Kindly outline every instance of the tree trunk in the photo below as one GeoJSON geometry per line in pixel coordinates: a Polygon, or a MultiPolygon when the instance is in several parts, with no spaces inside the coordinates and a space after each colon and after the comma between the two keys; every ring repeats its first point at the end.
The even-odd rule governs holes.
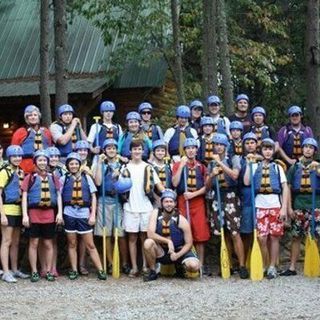
{"type": "Polygon", "coordinates": [[[183,71],[182,66],[182,55],[180,41],[180,36],[179,13],[179,0],[171,0],[171,15],[173,34],[174,59],[175,70],[173,74],[175,82],[177,86],[178,104],[184,104],[186,103],[184,91],[183,71]]]}
{"type": "Polygon", "coordinates": [[[49,44],[49,0],[42,0],[40,6],[40,84],[39,88],[40,92],[40,102],[42,114],[42,121],[45,126],[49,126],[52,123],[50,102],[49,87],[49,50],[48,52],[49,44]]]}
{"type": "Polygon", "coordinates": [[[217,11],[216,4],[216,0],[202,0],[203,8],[203,54],[202,73],[203,91],[202,93],[204,98],[211,94],[217,94],[218,90],[217,73],[217,44],[216,21],[217,11]]]}
{"type": "Polygon", "coordinates": [[[320,128],[317,122],[319,121],[320,103],[320,86],[319,63],[320,59],[319,48],[319,0],[308,0],[307,3],[306,30],[306,84],[307,82],[306,91],[306,97],[307,115],[310,121],[310,125],[314,131],[314,135],[319,139],[320,135],[320,128]]]}
{"type": "Polygon", "coordinates": [[[225,0],[218,0],[218,4],[219,38],[220,67],[222,78],[223,97],[224,101],[225,109],[227,115],[231,115],[233,112],[233,87],[231,70],[230,61],[230,57],[228,45],[228,39],[227,20],[226,15],[225,0]]]}
{"type": "Polygon", "coordinates": [[[68,86],[67,73],[67,31],[66,8],[66,0],[53,0],[54,6],[54,18],[55,40],[55,92],[56,90],[55,99],[55,105],[56,109],[61,105],[68,102],[68,91],[67,84],[68,86]]]}

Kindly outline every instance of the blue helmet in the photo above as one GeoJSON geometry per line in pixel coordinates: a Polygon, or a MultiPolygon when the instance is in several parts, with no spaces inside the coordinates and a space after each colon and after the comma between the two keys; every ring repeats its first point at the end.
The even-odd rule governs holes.
{"type": "Polygon", "coordinates": [[[183,148],[185,148],[193,146],[198,147],[198,143],[196,139],[194,138],[187,138],[184,143],[183,148]]]}
{"type": "Polygon", "coordinates": [[[288,111],[288,115],[291,116],[292,114],[296,114],[297,113],[302,114],[302,109],[298,106],[294,105],[290,107],[289,107],[288,111]]]}
{"type": "Polygon", "coordinates": [[[114,139],[109,139],[111,138],[107,139],[106,139],[103,144],[103,148],[104,150],[107,146],[112,145],[114,145],[117,149],[118,145],[118,144],[116,140],[114,139]]]}
{"type": "Polygon", "coordinates": [[[161,147],[167,149],[167,146],[164,140],[163,139],[159,139],[155,141],[152,144],[152,149],[154,152],[156,148],[161,147]]]}
{"type": "Polygon", "coordinates": [[[318,145],[317,141],[313,138],[310,137],[305,139],[304,140],[302,144],[302,147],[306,145],[310,145],[314,147],[316,151],[317,149],[318,151],[318,145]]]}
{"type": "Polygon", "coordinates": [[[114,187],[116,191],[116,192],[121,194],[130,191],[130,190],[132,186],[132,181],[130,177],[124,177],[120,175],[118,180],[115,182],[114,187]]]}
{"type": "Polygon", "coordinates": [[[116,110],[115,104],[111,101],[103,101],[100,105],[100,113],[103,114],[103,112],[109,111],[113,112],[117,111],[116,110]]]}
{"type": "Polygon", "coordinates": [[[273,140],[270,138],[266,138],[262,140],[261,143],[261,147],[267,146],[271,146],[271,147],[275,148],[275,144],[274,140],[273,140]]]}
{"type": "Polygon", "coordinates": [[[169,189],[164,189],[161,194],[161,201],[165,198],[170,198],[175,201],[176,201],[177,194],[176,196],[176,194],[173,190],[169,189]]]}
{"type": "Polygon", "coordinates": [[[194,108],[201,108],[203,110],[204,108],[202,102],[199,100],[193,100],[192,103],[191,101],[189,106],[191,110],[194,108]]]}
{"type": "Polygon", "coordinates": [[[81,165],[81,159],[79,154],[75,152],[72,152],[68,154],[66,159],[66,163],[67,163],[72,160],[77,160],[81,165]]]}
{"type": "Polygon", "coordinates": [[[9,158],[12,156],[23,156],[24,154],[23,149],[18,145],[10,145],[6,150],[6,157],[9,158]]]}
{"type": "Polygon", "coordinates": [[[42,156],[46,158],[49,163],[50,158],[49,155],[50,154],[46,151],[48,150],[38,150],[34,153],[33,158],[34,163],[37,158],[42,156]]]}
{"type": "Polygon", "coordinates": [[[29,114],[30,114],[35,111],[36,112],[37,112],[40,118],[41,114],[40,111],[38,107],[34,105],[29,105],[25,107],[24,113],[24,117],[25,117],[29,114]]]}
{"type": "Polygon", "coordinates": [[[67,104],[62,104],[64,105],[59,106],[58,111],[58,115],[60,118],[62,114],[68,112],[70,112],[74,114],[75,113],[73,107],[71,105],[67,104]]]}
{"type": "Polygon", "coordinates": [[[201,127],[206,125],[210,125],[214,126],[214,122],[213,118],[208,116],[205,116],[201,118],[200,125],[201,127]]]}
{"type": "Polygon", "coordinates": [[[138,112],[140,113],[145,110],[150,110],[150,112],[153,108],[151,104],[147,102],[144,102],[140,104],[138,108],[138,112]]]}
{"type": "Polygon", "coordinates": [[[128,122],[130,120],[136,120],[140,122],[141,120],[140,114],[139,113],[135,111],[133,111],[129,112],[126,116],[126,121],[128,122]]]}
{"type": "Polygon", "coordinates": [[[90,145],[89,145],[88,141],[84,140],[80,140],[76,142],[75,145],[74,150],[76,150],[76,151],[80,149],[88,149],[88,150],[90,149],[90,145]]]}
{"type": "Polygon", "coordinates": [[[49,156],[49,157],[56,156],[61,156],[61,154],[58,148],[57,148],[53,146],[46,149],[46,150],[49,156]]]}
{"type": "Polygon", "coordinates": [[[243,124],[239,121],[232,121],[230,124],[229,130],[239,130],[243,131],[244,127],[243,129],[243,124]]]}
{"type": "Polygon", "coordinates": [[[247,140],[255,140],[257,142],[258,140],[256,135],[252,132],[250,132],[246,133],[243,137],[243,141],[242,139],[243,142],[247,140]]]}
{"type": "Polygon", "coordinates": [[[236,100],[235,100],[237,104],[240,100],[246,100],[249,104],[249,97],[245,94],[239,94],[238,96],[237,94],[236,100]]]}
{"type": "Polygon", "coordinates": [[[260,106],[257,106],[253,108],[251,112],[251,119],[253,119],[254,114],[259,113],[263,115],[265,118],[266,116],[266,112],[264,108],[260,106]]]}
{"type": "Polygon", "coordinates": [[[215,95],[211,95],[213,96],[209,96],[207,99],[207,102],[208,106],[213,105],[220,105],[221,103],[221,101],[219,97],[215,95]]]}
{"type": "Polygon", "coordinates": [[[216,133],[213,138],[213,143],[218,144],[219,144],[223,145],[227,147],[229,146],[229,142],[228,137],[224,134],[220,133],[216,133]]]}
{"type": "Polygon", "coordinates": [[[188,106],[184,105],[181,105],[177,107],[176,112],[176,117],[185,118],[190,118],[191,116],[190,108],[188,106]]]}

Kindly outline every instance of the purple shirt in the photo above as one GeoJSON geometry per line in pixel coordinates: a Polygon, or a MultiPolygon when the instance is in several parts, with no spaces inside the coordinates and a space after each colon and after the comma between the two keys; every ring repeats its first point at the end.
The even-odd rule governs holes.
{"type": "Polygon", "coordinates": [[[301,124],[300,130],[297,130],[293,128],[289,123],[288,125],[284,126],[279,130],[277,135],[277,139],[279,143],[280,147],[283,147],[283,144],[287,141],[288,137],[290,131],[301,132],[303,132],[305,136],[305,138],[313,137],[313,133],[311,128],[307,126],[305,126],[301,124]]]}

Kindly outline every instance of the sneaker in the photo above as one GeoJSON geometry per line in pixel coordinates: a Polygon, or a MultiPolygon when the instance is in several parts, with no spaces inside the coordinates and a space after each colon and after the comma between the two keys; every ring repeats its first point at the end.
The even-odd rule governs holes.
{"type": "Polygon", "coordinates": [[[293,276],[297,275],[297,272],[294,270],[287,269],[287,270],[281,272],[280,275],[281,276],[293,276]]]}
{"type": "Polygon", "coordinates": [[[15,278],[26,279],[30,278],[30,275],[26,274],[19,270],[18,270],[14,272],[12,272],[12,274],[15,278]]]}
{"type": "Polygon", "coordinates": [[[107,279],[107,275],[104,270],[99,270],[98,273],[98,279],[101,280],[106,280],[107,279]]]}
{"type": "Polygon", "coordinates": [[[272,279],[276,278],[278,276],[276,268],[272,266],[271,265],[268,269],[267,274],[267,279],[271,280],[272,279]]]}
{"type": "Polygon", "coordinates": [[[122,267],[122,273],[126,274],[127,276],[130,272],[130,266],[128,264],[124,264],[122,267]]]}
{"type": "Polygon", "coordinates": [[[1,277],[4,273],[4,271],[0,269],[0,275],[1,277]]]}
{"type": "Polygon", "coordinates": [[[69,270],[68,277],[70,280],[76,280],[78,278],[79,274],[77,271],[71,270],[70,272],[69,270]]]}
{"type": "Polygon", "coordinates": [[[53,274],[49,272],[47,272],[46,275],[46,280],[51,282],[55,281],[55,278],[53,274]]]}
{"type": "Polygon", "coordinates": [[[2,276],[2,280],[8,283],[16,283],[17,281],[17,279],[13,276],[11,272],[4,272],[2,276]]]}
{"type": "Polygon", "coordinates": [[[37,272],[32,272],[30,279],[31,282],[38,282],[40,279],[40,274],[37,272]]]}
{"type": "Polygon", "coordinates": [[[155,270],[150,270],[148,274],[144,275],[143,280],[146,282],[157,280],[158,276],[155,270]]]}
{"type": "Polygon", "coordinates": [[[239,268],[239,275],[241,279],[248,279],[249,277],[249,273],[246,267],[243,266],[239,268]]]}
{"type": "Polygon", "coordinates": [[[158,261],[158,263],[156,263],[155,270],[157,275],[159,275],[161,270],[161,265],[158,261]]]}
{"type": "Polygon", "coordinates": [[[135,278],[139,276],[139,271],[136,269],[131,269],[128,276],[131,278],[135,278]]]}

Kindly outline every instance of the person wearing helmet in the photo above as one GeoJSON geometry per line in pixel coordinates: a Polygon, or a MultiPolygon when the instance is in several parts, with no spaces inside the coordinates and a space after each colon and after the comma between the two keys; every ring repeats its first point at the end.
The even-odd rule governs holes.
{"type": "Polygon", "coordinates": [[[93,240],[93,227],[96,221],[96,208],[97,200],[96,195],[97,189],[92,178],[84,172],[80,172],[81,163],[81,159],[78,153],[72,152],[66,157],[66,166],[68,173],[60,178],[60,182],[63,206],[63,216],[65,231],[67,235],[68,248],[69,258],[71,266],[68,276],[70,280],[74,280],[78,278],[77,240],[77,235],[79,235],[84,241],[87,251],[91,258],[93,263],[97,270],[99,280],[106,280],[106,274],[103,269],[99,255],[93,240]]]}
{"type": "Polygon", "coordinates": [[[215,133],[214,132],[214,121],[211,116],[210,118],[206,116],[201,118],[201,123],[200,121],[202,135],[199,137],[200,145],[199,150],[197,155],[197,159],[202,163],[207,166],[208,164],[212,159],[212,158],[214,151],[213,138],[215,133]]]}
{"type": "Polygon", "coordinates": [[[153,108],[151,104],[147,102],[144,102],[139,105],[138,110],[139,113],[141,117],[141,127],[147,136],[152,142],[163,138],[163,134],[162,130],[159,126],[152,122],[151,117],[152,119],[152,110],[153,108]]]}
{"type": "Polygon", "coordinates": [[[316,190],[315,205],[314,203],[315,224],[314,228],[315,232],[315,237],[318,238],[320,229],[320,198],[319,194],[320,178],[320,166],[319,162],[315,161],[315,155],[318,149],[318,142],[313,138],[305,138],[302,144],[302,155],[295,164],[291,166],[287,174],[289,186],[291,190],[291,196],[289,197],[288,208],[288,212],[291,222],[290,232],[291,236],[291,247],[290,264],[288,269],[279,274],[282,276],[293,276],[297,274],[296,266],[300,253],[300,246],[302,241],[308,234],[310,227],[310,221],[312,221],[312,192],[314,188],[316,190]]]}
{"type": "Polygon", "coordinates": [[[84,140],[80,140],[76,142],[74,149],[74,151],[78,153],[80,157],[81,161],[81,166],[80,171],[83,172],[84,172],[92,176],[93,176],[92,170],[91,169],[88,164],[88,158],[90,149],[90,145],[88,141],[84,140]]]}
{"type": "MultiPolygon", "coordinates": [[[[137,277],[139,273],[137,262],[137,242],[139,237],[142,245],[146,237],[149,217],[153,209],[152,201],[155,190],[162,191],[164,188],[157,174],[151,165],[143,161],[142,159],[144,143],[140,140],[133,140],[130,145],[131,159],[127,165],[121,170],[121,175],[131,178],[132,186],[129,191],[123,198],[125,202],[123,207],[124,211],[124,226],[125,230],[128,234],[130,256],[132,269],[130,270],[129,277],[137,277]]],[[[142,271],[147,272],[146,260],[142,251],[142,271]]]]}
{"type": "Polygon", "coordinates": [[[249,97],[245,94],[242,93],[238,95],[237,96],[235,100],[235,113],[230,116],[229,119],[231,122],[234,121],[238,121],[242,123],[243,127],[243,132],[244,134],[250,131],[250,129],[252,125],[251,116],[249,110],[249,97]]]}
{"type": "Polygon", "coordinates": [[[24,114],[25,126],[19,128],[12,134],[11,144],[15,145],[19,145],[23,148],[24,154],[23,159],[20,166],[24,171],[26,173],[30,173],[34,170],[33,155],[37,150],[42,150],[47,148],[52,145],[52,139],[50,131],[46,127],[41,126],[40,122],[41,118],[41,114],[39,108],[33,105],[29,105],[24,109],[24,114]]]}
{"type": "Polygon", "coordinates": [[[227,117],[222,115],[221,112],[221,101],[219,97],[214,95],[212,95],[207,98],[207,102],[208,110],[209,111],[208,116],[212,117],[214,121],[214,132],[221,133],[226,134],[224,135],[230,136],[229,125],[230,127],[230,121],[227,117]]]}
{"type": "Polygon", "coordinates": [[[313,138],[313,133],[312,129],[308,126],[304,125],[302,121],[303,119],[303,114],[302,109],[298,106],[293,106],[289,107],[288,111],[289,121],[285,126],[281,127],[277,134],[277,139],[281,148],[279,151],[282,157],[286,162],[290,164],[294,164],[296,160],[302,156],[302,144],[305,138],[313,138]]]}
{"type": "Polygon", "coordinates": [[[224,218],[224,224],[226,231],[226,235],[230,240],[230,236],[233,242],[227,240],[228,252],[234,251],[237,256],[240,268],[239,269],[239,274],[241,279],[247,279],[249,275],[248,271],[245,266],[245,259],[243,243],[240,234],[240,218],[241,214],[240,209],[240,203],[237,190],[238,184],[238,179],[241,167],[240,166],[240,160],[239,156],[233,156],[231,159],[227,154],[229,143],[228,139],[226,135],[217,133],[213,138],[215,154],[213,159],[208,166],[208,174],[206,180],[206,186],[208,190],[213,190],[215,195],[212,203],[213,213],[210,221],[214,236],[215,235],[220,235],[220,231],[219,210],[222,210],[224,218]],[[217,197],[216,180],[217,178],[221,195],[221,208],[218,207],[219,203],[217,197]],[[232,242],[233,246],[233,251],[231,247],[230,248],[232,242]]]}
{"type": "Polygon", "coordinates": [[[75,113],[73,107],[68,104],[62,104],[58,109],[58,121],[53,122],[50,127],[50,129],[55,145],[59,150],[61,154],[61,160],[64,164],[66,158],[68,154],[74,150],[75,143],[79,140],[86,140],[87,138],[81,126],[80,118],[75,117],[75,113]]]}
{"type": "Polygon", "coordinates": [[[112,242],[113,230],[117,227],[118,229],[120,255],[121,253],[122,271],[125,274],[129,274],[130,270],[127,260],[128,251],[126,235],[124,230],[123,221],[123,208],[119,201],[115,184],[118,180],[120,174],[121,164],[117,152],[118,142],[114,139],[105,139],[103,146],[103,153],[99,155],[98,162],[93,165],[94,180],[98,189],[98,205],[96,222],[94,230],[94,235],[101,237],[103,236],[103,227],[106,227],[107,246],[106,250],[107,254],[107,260],[108,264],[107,269],[108,273],[111,274],[113,261],[112,251],[112,242]],[[116,225],[115,218],[117,214],[117,226],[116,225]],[[104,177],[102,175],[104,171],[104,177]]]}
{"type": "Polygon", "coordinates": [[[231,137],[229,141],[229,146],[227,152],[231,159],[234,155],[241,156],[243,152],[242,136],[243,130],[244,129],[242,123],[238,121],[232,121],[230,124],[230,135],[231,137]]]}
{"type": "Polygon", "coordinates": [[[204,108],[202,102],[199,100],[194,100],[190,103],[189,107],[191,112],[191,115],[190,126],[196,130],[198,135],[202,134],[201,133],[201,118],[203,115],[204,108]]]}
{"type": "Polygon", "coordinates": [[[102,123],[96,123],[92,124],[89,131],[88,140],[92,147],[91,150],[94,154],[99,154],[103,147],[103,144],[106,139],[114,139],[118,142],[120,135],[123,133],[121,125],[113,121],[114,115],[116,111],[116,105],[111,101],[103,101],[100,105],[100,113],[102,117],[102,123]]]}
{"type": "Polygon", "coordinates": [[[38,150],[34,155],[33,159],[36,168],[34,173],[26,175],[21,187],[22,191],[22,203],[23,225],[30,230],[29,253],[29,260],[31,268],[31,282],[36,282],[40,280],[40,275],[37,268],[38,248],[39,241],[41,239],[43,246],[42,254],[44,271],[44,277],[49,281],[54,281],[55,279],[52,273],[53,263],[53,240],[55,233],[56,224],[63,224],[62,213],[62,205],[59,181],[59,178],[47,172],[49,161],[49,156],[46,151],[38,150]],[[55,216],[55,211],[58,214],[55,216]]]}
{"type": "Polygon", "coordinates": [[[48,152],[49,160],[49,172],[59,177],[59,178],[66,173],[66,170],[65,165],[60,162],[60,154],[61,156],[59,149],[53,146],[46,149],[47,154],[48,152]]]}
{"type": "Polygon", "coordinates": [[[2,238],[1,245],[1,260],[3,271],[2,280],[9,283],[13,283],[17,282],[17,278],[28,278],[29,276],[21,272],[18,268],[18,257],[20,236],[22,223],[21,198],[21,192],[20,185],[24,178],[24,173],[20,166],[23,154],[23,149],[17,145],[10,145],[6,150],[6,156],[8,160],[8,163],[0,169],[0,203],[1,225],[1,234],[2,238]],[[11,272],[9,268],[9,260],[11,267],[11,272]]]}
{"type": "Polygon", "coordinates": [[[206,215],[205,198],[205,194],[206,190],[204,182],[206,173],[206,167],[198,161],[196,159],[198,148],[198,143],[196,139],[192,138],[187,138],[184,144],[185,154],[179,162],[174,163],[173,168],[173,172],[172,185],[176,188],[178,196],[178,208],[183,215],[188,218],[191,227],[194,244],[202,267],[204,264],[205,243],[210,239],[210,233],[206,215]]]}
{"type": "MultiPolygon", "coordinates": [[[[169,162],[170,159],[167,156],[167,146],[164,140],[163,139],[159,139],[159,140],[154,141],[152,146],[153,154],[153,160],[152,165],[154,169],[158,175],[161,182],[165,189],[166,188],[172,188],[172,171],[171,166],[169,162]]],[[[154,194],[155,200],[155,204],[158,208],[160,205],[160,195],[158,194],[154,194]]]]}
{"type": "Polygon", "coordinates": [[[191,116],[190,107],[183,105],[181,105],[176,108],[176,117],[177,121],[176,125],[167,129],[164,136],[164,140],[168,146],[168,152],[173,162],[179,161],[184,154],[184,150],[183,145],[186,138],[193,138],[197,139],[198,135],[196,130],[190,126],[189,121],[191,116]]]}
{"type": "MultiPolygon", "coordinates": [[[[250,181],[250,166],[247,165],[244,177],[244,184],[248,186],[253,182],[255,191],[255,202],[258,239],[260,245],[264,266],[268,279],[273,279],[278,276],[276,266],[279,256],[279,242],[284,233],[284,222],[287,218],[287,208],[289,197],[288,195],[289,191],[287,184],[287,179],[282,167],[273,161],[273,157],[275,152],[275,143],[271,138],[267,138],[261,141],[261,153],[264,159],[259,163],[252,163],[253,175],[253,181],[250,181]]],[[[248,158],[248,164],[252,160],[248,158]]]]}
{"type": "Polygon", "coordinates": [[[127,114],[126,116],[127,130],[120,136],[118,144],[118,151],[121,157],[121,162],[127,163],[131,158],[130,145],[132,141],[140,140],[143,141],[143,160],[146,161],[149,159],[151,152],[152,148],[152,144],[151,140],[147,137],[146,133],[142,130],[140,126],[141,122],[141,117],[138,112],[132,111],[127,114]]]}
{"type": "Polygon", "coordinates": [[[153,211],[150,217],[148,228],[148,237],[144,243],[144,250],[148,265],[150,269],[149,273],[144,276],[144,281],[152,281],[156,280],[158,276],[156,272],[156,263],[167,264],[175,264],[177,269],[181,266],[186,272],[197,273],[200,269],[200,263],[193,249],[192,251],[193,242],[191,229],[189,224],[185,217],[179,214],[179,212],[176,208],[176,193],[170,189],[165,189],[161,195],[161,207],[153,210],[153,211]]]}

